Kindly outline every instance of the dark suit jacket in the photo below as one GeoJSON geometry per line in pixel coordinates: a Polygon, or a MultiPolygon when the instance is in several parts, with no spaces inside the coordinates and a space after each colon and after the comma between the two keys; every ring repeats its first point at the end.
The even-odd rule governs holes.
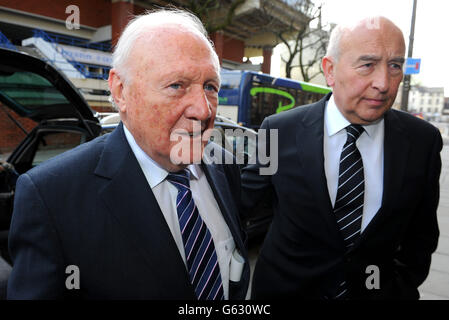
{"type": "MultiPolygon", "coordinates": [[[[14,263],[8,286],[8,299],[50,299],[71,297],[93,299],[195,299],[194,290],[188,278],[188,273],[157,202],[137,161],[124,135],[121,123],[114,132],[96,139],[46,162],[22,175],[18,180],[9,241],[10,252],[14,263]],[[80,289],[66,290],[65,281],[75,272],[65,269],[70,265],[78,266],[80,273],[80,289]]],[[[207,178],[236,244],[246,259],[244,234],[237,215],[240,198],[240,181],[239,170],[233,166],[212,165],[203,165],[207,178]]],[[[230,299],[241,299],[245,297],[249,281],[249,266],[247,262],[240,282],[230,284],[230,299]]]]}
{"type": "Polygon", "coordinates": [[[277,173],[271,176],[259,176],[257,164],[245,168],[242,173],[243,204],[251,208],[267,191],[274,194],[274,217],[256,265],[252,290],[253,298],[272,298],[295,297],[310,299],[318,299],[336,296],[340,282],[346,278],[351,298],[371,299],[380,298],[419,298],[417,288],[425,279],[428,273],[432,252],[436,249],[439,233],[436,214],[439,197],[439,178],[441,162],[439,153],[442,147],[442,140],[438,130],[426,122],[403,112],[390,109],[385,115],[384,164],[384,188],[381,208],[350,250],[346,251],[333,211],[328,191],[324,168],[323,142],[324,110],[329,94],[319,102],[268,117],[262,124],[263,129],[278,129],[279,156],[277,173]],[[365,283],[374,284],[373,271],[366,268],[371,265],[379,267],[380,289],[368,289],[365,283]]]}

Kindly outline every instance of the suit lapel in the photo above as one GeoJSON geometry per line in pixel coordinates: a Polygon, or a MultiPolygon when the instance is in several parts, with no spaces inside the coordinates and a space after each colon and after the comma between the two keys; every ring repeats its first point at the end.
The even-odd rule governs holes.
{"type": "MultiPolygon", "coordinates": [[[[297,145],[301,162],[308,172],[306,176],[313,191],[317,199],[326,199],[317,203],[319,210],[327,224],[332,239],[338,239],[342,240],[336,220],[332,214],[333,210],[328,191],[324,168],[323,136],[325,103],[329,95],[309,108],[301,124],[301,128],[297,131],[296,138],[297,145]]],[[[385,115],[384,158],[384,171],[382,205],[381,207],[355,244],[353,248],[356,248],[360,242],[370,234],[386,218],[393,212],[392,208],[396,194],[401,188],[404,177],[404,172],[410,147],[410,141],[401,123],[393,110],[389,110],[385,115]]]]}
{"type": "Polygon", "coordinates": [[[358,241],[363,241],[377,226],[393,212],[392,207],[397,197],[397,192],[399,192],[403,183],[406,164],[410,148],[410,141],[400,121],[393,110],[389,110],[385,115],[384,154],[384,170],[383,185],[382,206],[362,233],[358,241]]]}
{"type": "Polygon", "coordinates": [[[134,245],[136,249],[142,255],[154,274],[162,273],[160,278],[172,282],[165,285],[169,288],[180,287],[187,293],[193,293],[188,278],[186,269],[170,231],[152,191],[125,137],[121,124],[111,135],[107,141],[102,155],[96,169],[95,174],[108,179],[104,187],[99,191],[99,195],[106,205],[110,212],[116,219],[122,227],[127,237],[134,245]]]}
{"type": "Polygon", "coordinates": [[[326,223],[331,240],[335,243],[335,239],[342,239],[335,218],[332,213],[333,211],[327,186],[327,180],[325,175],[324,164],[323,136],[324,134],[324,112],[326,101],[329,99],[330,95],[327,96],[309,108],[301,123],[301,128],[297,130],[296,137],[297,150],[303,167],[308,184],[311,187],[312,193],[318,201],[315,201],[319,212],[326,223]]]}

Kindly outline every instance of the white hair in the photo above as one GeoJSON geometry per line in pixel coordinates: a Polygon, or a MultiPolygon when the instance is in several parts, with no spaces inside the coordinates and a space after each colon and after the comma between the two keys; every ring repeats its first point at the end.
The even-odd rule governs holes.
{"type": "MultiPolygon", "coordinates": [[[[209,46],[212,56],[219,69],[219,59],[214,49],[213,44],[209,37],[207,32],[202,23],[194,14],[180,9],[170,8],[164,8],[151,11],[146,11],[144,14],[137,16],[130,20],[120,37],[116,45],[112,54],[112,66],[123,79],[125,83],[131,79],[126,67],[130,54],[136,41],[145,33],[152,29],[156,29],[162,27],[174,27],[185,32],[189,32],[198,36],[209,46]]],[[[115,110],[119,110],[113,100],[112,96],[108,98],[115,110]]]]}
{"type": "Polygon", "coordinates": [[[345,27],[341,25],[337,25],[332,31],[330,36],[328,45],[326,53],[326,56],[328,56],[332,57],[337,61],[339,57],[340,51],[340,41],[345,29],[347,29],[345,27]]]}

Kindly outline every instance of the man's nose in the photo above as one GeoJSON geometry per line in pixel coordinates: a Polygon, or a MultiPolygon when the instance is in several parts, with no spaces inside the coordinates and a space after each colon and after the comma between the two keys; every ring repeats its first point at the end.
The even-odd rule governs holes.
{"type": "Polygon", "coordinates": [[[372,86],[381,92],[387,92],[389,88],[390,76],[388,72],[388,67],[380,67],[374,72],[373,77],[372,86]]]}
{"type": "Polygon", "coordinates": [[[203,88],[193,88],[190,97],[190,102],[189,100],[190,105],[187,109],[185,114],[188,118],[196,120],[207,120],[211,115],[211,106],[206,94],[203,88]]]}

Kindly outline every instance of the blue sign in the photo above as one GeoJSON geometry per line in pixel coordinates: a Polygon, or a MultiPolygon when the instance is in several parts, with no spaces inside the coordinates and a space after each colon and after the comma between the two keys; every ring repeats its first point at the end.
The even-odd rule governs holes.
{"type": "Polygon", "coordinates": [[[408,58],[407,57],[405,65],[405,69],[404,74],[418,74],[420,70],[421,60],[422,59],[418,59],[408,58]]]}

